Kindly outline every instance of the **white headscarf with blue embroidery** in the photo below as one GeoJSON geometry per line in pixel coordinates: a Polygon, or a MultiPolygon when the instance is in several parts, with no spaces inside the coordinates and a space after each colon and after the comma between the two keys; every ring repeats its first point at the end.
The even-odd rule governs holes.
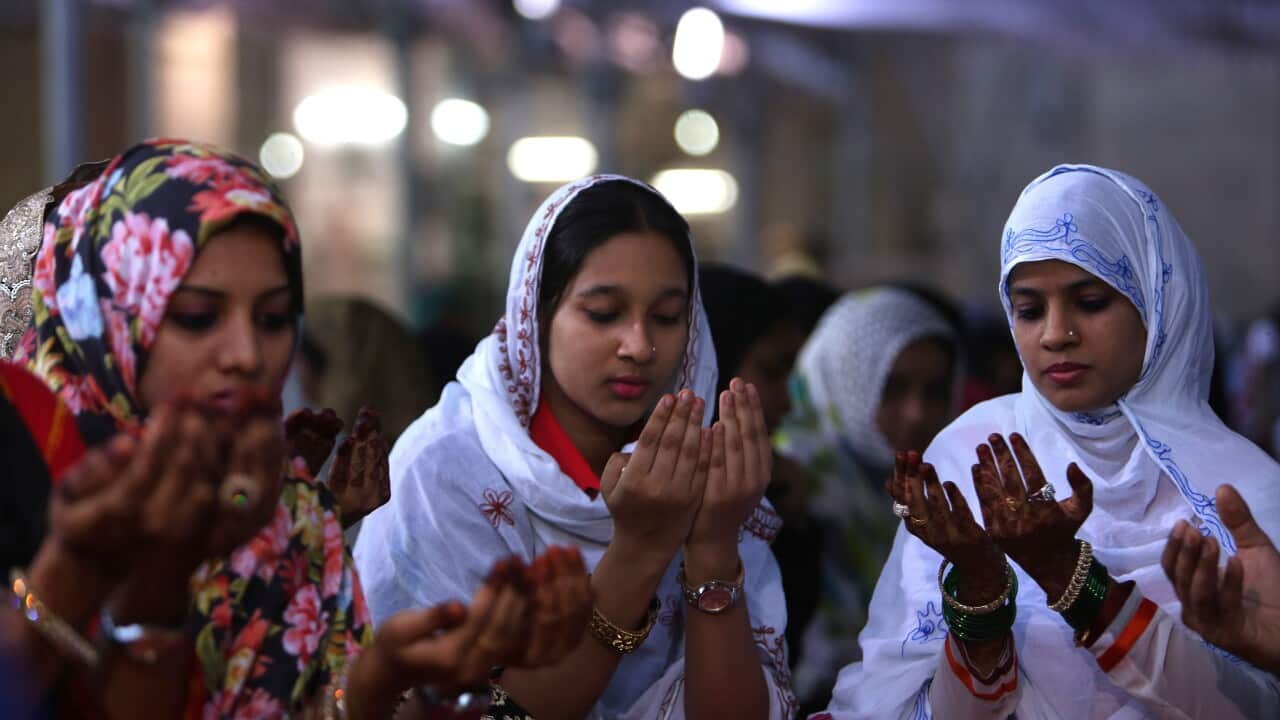
{"type": "MultiPolygon", "coordinates": [[[[1176,618],[1181,608],[1160,567],[1160,556],[1171,524],[1185,517],[1234,553],[1235,544],[1219,519],[1212,497],[1219,483],[1235,484],[1270,537],[1280,538],[1280,467],[1253,444],[1226,427],[1207,405],[1213,358],[1212,317],[1203,269],[1197,252],[1161,200],[1142,183],[1122,173],[1086,165],[1060,165],[1028,184],[1010,215],[1002,237],[1000,298],[1012,319],[1006,281],[1015,266],[1053,259],[1077,265],[1111,285],[1136,306],[1148,332],[1140,380],[1113,405],[1090,413],[1066,413],[1049,404],[1024,373],[1023,392],[977,405],[942,432],[924,455],[943,479],[955,481],[976,513],[978,505],[969,474],[976,448],[991,433],[1023,433],[1060,498],[1072,493],[1064,475],[1067,465],[1077,461],[1094,483],[1095,510],[1079,532],[1118,581],[1135,580],[1142,593],[1176,618]]],[[[836,718],[929,718],[928,689],[946,636],[936,576],[940,556],[901,528],[872,600],[869,625],[860,637],[864,660],[842,671],[830,708],[836,718]]],[[[1150,712],[1113,685],[1089,655],[1074,646],[1072,631],[1046,604],[1044,593],[1019,569],[1018,616],[1013,630],[1020,660],[1018,718],[1145,716],[1150,712]]]]}

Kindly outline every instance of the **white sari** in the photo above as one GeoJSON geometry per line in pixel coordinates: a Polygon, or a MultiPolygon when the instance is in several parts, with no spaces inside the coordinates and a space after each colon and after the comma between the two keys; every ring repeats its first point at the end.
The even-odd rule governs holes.
{"type": "MultiPolygon", "coordinates": [[[[1232,553],[1236,549],[1213,504],[1214,489],[1224,481],[1235,484],[1270,537],[1280,538],[1280,467],[1251,443],[1225,427],[1206,404],[1214,351],[1208,291],[1197,252],[1162,202],[1144,185],[1125,174],[1089,166],[1059,166],[1029,184],[1016,204],[1002,237],[1001,300],[1012,318],[1006,282],[1017,264],[1052,259],[1075,264],[1110,284],[1137,307],[1147,329],[1145,363],[1138,383],[1112,406],[1092,413],[1063,413],[1050,404],[1024,375],[1022,392],[977,405],[942,432],[924,455],[942,479],[956,482],[976,514],[979,505],[969,477],[976,449],[991,433],[1023,434],[1060,498],[1070,494],[1065,467],[1076,461],[1093,482],[1095,509],[1079,532],[1118,581],[1136,580],[1138,591],[1174,618],[1181,608],[1159,562],[1172,523],[1186,518],[1232,553]]],[[[940,556],[901,528],[872,600],[869,625],[860,637],[864,660],[842,671],[829,711],[835,718],[930,718],[929,691],[946,637],[936,576],[940,556]]],[[[1166,716],[1158,700],[1125,690],[1115,675],[1104,674],[1089,651],[1074,646],[1072,630],[1047,606],[1044,592],[1019,569],[1018,613],[1013,632],[1017,650],[1018,718],[1136,718],[1166,716]]],[[[1241,663],[1198,657],[1167,657],[1165,680],[1194,687],[1221,718],[1243,716],[1278,699],[1275,679],[1241,663]],[[1214,667],[1218,676],[1191,675],[1191,668],[1214,667]]],[[[1221,653],[1199,642],[1177,644],[1178,652],[1221,653]]]]}
{"type": "MultiPolygon", "coordinates": [[[[354,554],[375,624],[402,609],[430,606],[450,599],[470,597],[496,560],[513,554],[529,562],[549,545],[575,545],[581,550],[588,569],[595,568],[613,536],[613,523],[603,499],[589,497],[560,468],[557,461],[531,440],[528,425],[538,404],[541,369],[537,317],[544,244],[561,210],[582,190],[602,181],[623,180],[657,192],[627,177],[599,175],[566,185],[547,198],[528,224],[513,261],[504,317],[460,369],[457,381],[446,386],[440,401],[405,431],[391,454],[392,501],[367,517],[354,554]]],[[[684,718],[684,599],[675,578],[681,558],[677,554],[656,591],[662,608],[658,623],[643,646],[623,659],[591,718],[684,718]]],[[[777,530],[776,514],[763,502],[741,532],[739,550],[745,571],[747,607],[771,699],[771,718],[782,719],[794,712],[783,637],[786,621],[780,573],[767,544],[777,530]]],[[[700,398],[713,399],[716,385],[716,361],[705,313],[695,284],[684,364],[674,389],[691,388],[700,398]]],[[[708,402],[705,422],[709,422],[715,404],[708,402]]]]}

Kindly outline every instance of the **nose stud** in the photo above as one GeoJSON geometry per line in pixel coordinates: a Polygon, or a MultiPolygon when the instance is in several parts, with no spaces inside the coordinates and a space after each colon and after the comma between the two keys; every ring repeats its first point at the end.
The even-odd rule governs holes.
{"type": "Polygon", "coordinates": [[[657,351],[656,345],[652,345],[651,348],[651,353],[656,354],[656,349],[657,351]]]}
{"type": "Polygon", "coordinates": [[[1076,332],[1074,330],[1070,330],[1067,332],[1067,336],[1071,338],[1074,338],[1078,337],[1076,332]]]}

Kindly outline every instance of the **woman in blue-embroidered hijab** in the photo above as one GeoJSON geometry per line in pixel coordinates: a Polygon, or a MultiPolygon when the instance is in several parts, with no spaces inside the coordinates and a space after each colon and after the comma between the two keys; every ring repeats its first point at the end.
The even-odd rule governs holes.
{"type": "Polygon", "coordinates": [[[1271,538],[1280,534],[1280,466],[1220,422],[1207,405],[1213,346],[1207,285],[1197,253],[1161,200],[1139,181],[1121,173],[1088,165],[1057,166],[1026,187],[1011,214],[1002,238],[1000,294],[1025,371],[1022,392],[978,405],[942,432],[924,455],[900,454],[889,488],[903,525],[871,602],[869,625],[860,638],[864,660],[843,670],[828,713],[834,718],[1031,718],[1262,717],[1280,703],[1278,680],[1203,643],[1178,622],[1178,600],[1160,565],[1169,529],[1185,518],[1230,553],[1235,548],[1212,503],[1213,488],[1228,478],[1239,486],[1271,538]]]}

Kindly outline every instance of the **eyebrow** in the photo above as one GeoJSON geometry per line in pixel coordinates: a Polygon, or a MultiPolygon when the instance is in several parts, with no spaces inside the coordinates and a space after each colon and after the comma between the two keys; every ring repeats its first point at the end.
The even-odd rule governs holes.
{"type": "MultiPolygon", "coordinates": [[[[1097,286],[1108,286],[1105,282],[1098,278],[1094,277],[1089,277],[1080,279],[1065,286],[1062,289],[1068,292],[1073,292],[1082,290],[1097,286]]],[[[1016,286],[1010,287],[1010,294],[1014,296],[1035,297],[1041,296],[1045,293],[1038,289],[1016,286]]]]}
{"type": "MultiPolygon", "coordinates": [[[[585,289],[576,293],[575,297],[581,299],[587,299],[592,297],[621,295],[625,294],[624,288],[616,285],[597,285],[585,289]]],[[[669,288],[660,293],[659,300],[670,297],[687,298],[687,293],[683,288],[669,288]]]]}
{"type": "MultiPolygon", "coordinates": [[[[214,298],[220,298],[225,297],[228,293],[222,290],[195,285],[184,285],[176,290],[174,294],[188,292],[214,298]]],[[[290,286],[285,284],[264,291],[258,294],[254,301],[259,301],[275,295],[281,293],[289,291],[290,286]]]]}

